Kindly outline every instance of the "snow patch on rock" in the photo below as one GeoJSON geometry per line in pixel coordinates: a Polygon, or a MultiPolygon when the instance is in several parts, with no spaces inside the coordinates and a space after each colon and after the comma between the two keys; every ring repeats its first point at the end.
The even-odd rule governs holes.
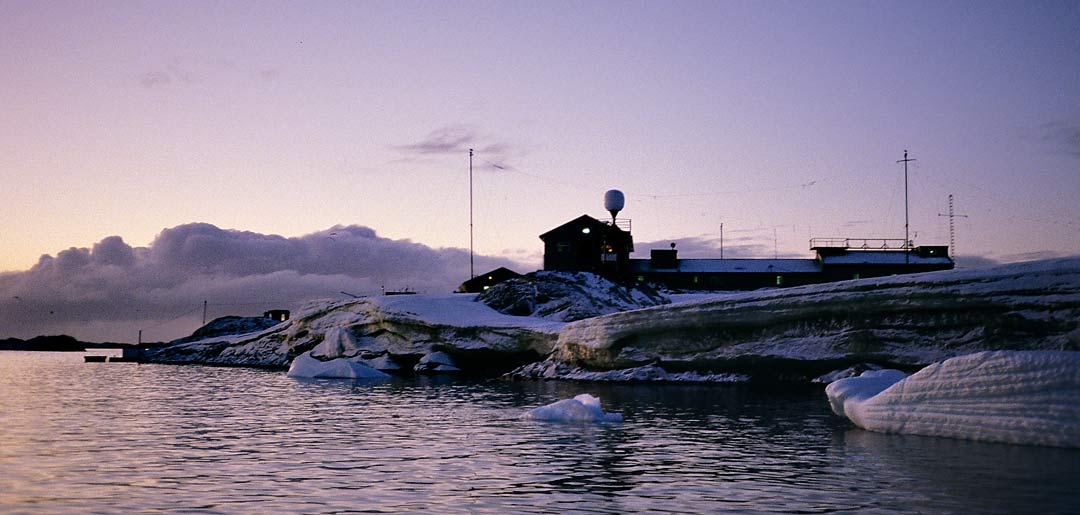
{"type": "Polygon", "coordinates": [[[538,271],[519,278],[511,279],[495,285],[477,296],[477,300],[502,313],[517,316],[529,316],[565,322],[584,319],[606,314],[665,304],[671,302],[666,296],[645,285],[622,286],[589,272],[566,272],[538,271]]]}

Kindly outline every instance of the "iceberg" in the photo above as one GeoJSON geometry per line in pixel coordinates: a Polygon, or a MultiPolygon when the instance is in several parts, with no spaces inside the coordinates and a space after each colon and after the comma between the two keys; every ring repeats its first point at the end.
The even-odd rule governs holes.
{"type": "Polygon", "coordinates": [[[928,366],[909,376],[895,370],[876,370],[833,382],[825,389],[830,405],[836,414],[846,417],[857,426],[871,431],[957,438],[989,442],[1080,448],[1080,351],[986,351],[953,358],[928,366]]]}
{"type": "Polygon", "coordinates": [[[311,356],[310,351],[295,357],[287,373],[289,377],[312,378],[337,378],[360,379],[375,379],[390,378],[388,374],[366,365],[349,359],[339,358],[326,361],[322,361],[311,356]]]}
{"type": "Polygon", "coordinates": [[[522,418],[528,420],[559,422],[622,422],[622,415],[615,413],[605,413],[601,408],[599,398],[588,394],[580,394],[571,399],[567,399],[533,409],[525,413],[522,418]]]}

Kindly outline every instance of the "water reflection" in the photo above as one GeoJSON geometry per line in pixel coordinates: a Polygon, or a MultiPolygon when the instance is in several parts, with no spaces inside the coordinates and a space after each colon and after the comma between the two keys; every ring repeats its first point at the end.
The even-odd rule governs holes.
{"type": "Polygon", "coordinates": [[[763,391],[733,386],[661,386],[465,381],[444,377],[379,381],[292,380],[281,373],[246,369],[81,363],[79,356],[0,352],[0,508],[0,512],[47,513],[74,512],[329,513],[365,510],[377,513],[826,513],[992,513],[1007,511],[1068,513],[1080,500],[1073,487],[1079,462],[1076,451],[980,444],[959,441],[875,434],[856,430],[830,413],[820,391],[763,391]],[[583,393],[600,396],[605,410],[624,414],[625,423],[594,426],[523,421],[519,416],[529,409],[583,393]]]}

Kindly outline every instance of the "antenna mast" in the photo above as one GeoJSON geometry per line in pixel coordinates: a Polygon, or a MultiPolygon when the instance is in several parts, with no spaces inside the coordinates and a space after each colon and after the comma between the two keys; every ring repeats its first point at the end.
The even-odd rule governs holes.
{"type": "Polygon", "coordinates": [[[909,263],[910,250],[911,244],[909,236],[909,208],[908,185],[908,163],[916,159],[908,159],[908,150],[905,149],[903,159],[896,162],[904,164],[904,181],[905,203],[905,236],[904,240],[905,258],[905,264],[909,263]]]}
{"type": "Polygon", "coordinates": [[[958,215],[954,214],[954,196],[949,193],[948,200],[948,214],[939,213],[938,216],[947,216],[949,219],[949,226],[950,244],[949,251],[954,260],[956,256],[955,243],[955,218],[967,218],[969,215],[958,215]]]}
{"type": "Polygon", "coordinates": [[[470,252],[469,256],[470,270],[470,279],[475,277],[474,266],[474,251],[473,247],[474,243],[473,238],[473,157],[474,151],[470,147],[469,152],[469,210],[470,252]]]}

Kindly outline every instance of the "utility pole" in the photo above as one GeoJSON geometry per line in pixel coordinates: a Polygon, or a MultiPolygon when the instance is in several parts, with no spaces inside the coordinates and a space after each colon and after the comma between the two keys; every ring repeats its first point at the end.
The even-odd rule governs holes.
{"type": "Polygon", "coordinates": [[[960,215],[954,214],[954,196],[949,193],[948,200],[948,214],[939,213],[938,217],[945,216],[949,218],[949,227],[950,241],[949,252],[955,261],[956,254],[955,245],[955,225],[954,218],[967,218],[969,215],[960,215]]]}
{"type": "Polygon", "coordinates": [[[207,310],[207,302],[205,299],[203,305],[203,310],[202,325],[206,326],[207,310]]]}
{"type": "Polygon", "coordinates": [[[474,266],[474,256],[473,225],[473,158],[474,150],[470,148],[469,151],[469,208],[470,252],[470,279],[475,277],[474,266]]]}
{"type": "Polygon", "coordinates": [[[905,236],[904,240],[905,258],[905,264],[909,263],[910,249],[911,246],[909,236],[909,208],[908,185],[908,163],[916,159],[908,159],[908,150],[905,149],[903,159],[896,162],[904,164],[904,183],[905,205],[905,236]]]}
{"type": "Polygon", "coordinates": [[[778,240],[777,231],[775,227],[774,228],[774,259],[778,259],[778,240]]]}
{"type": "Polygon", "coordinates": [[[723,223],[721,223],[720,226],[720,259],[723,259],[724,243],[723,223]]]}

